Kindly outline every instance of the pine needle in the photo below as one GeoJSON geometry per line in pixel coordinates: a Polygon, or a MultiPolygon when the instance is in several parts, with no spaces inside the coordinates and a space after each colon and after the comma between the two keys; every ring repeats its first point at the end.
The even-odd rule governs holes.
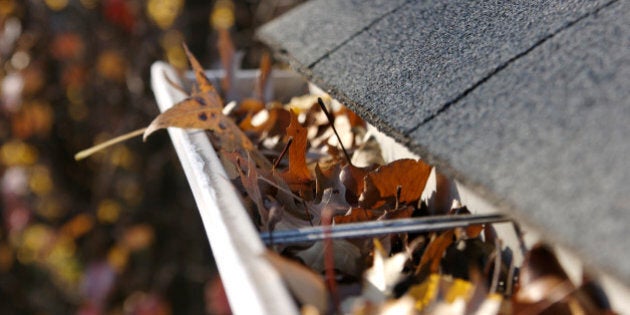
{"type": "Polygon", "coordinates": [[[146,129],[146,127],[128,133],[109,140],[79,152],[74,156],[75,160],[78,161],[86,158],[97,152],[116,144],[125,141],[129,139],[143,134],[146,129]]]}

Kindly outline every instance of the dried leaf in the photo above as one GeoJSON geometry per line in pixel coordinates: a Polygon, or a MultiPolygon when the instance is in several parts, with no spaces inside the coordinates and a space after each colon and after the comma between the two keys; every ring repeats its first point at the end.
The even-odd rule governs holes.
{"type": "Polygon", "coordinates": [[[263,199],[258,181],[259,175],[255,163],[248,153],[245,170],[241,165],[242,162],[241,157],[238,153],[232,152],[223,152],[222,155],[228,158],[235,166],[238,171],[241,182],[250,199],[253,201],[257,208],[262,222],[263,227],[267,227],[269,222],[269,211],[264,207],[263,199]]]}
{"type": "MultiPolygon", "coordinates": [[[[332,250],[334,254],[334,267],[345,274],[352,275],[357,277],[360,276],[360,261],[362,256],[359,248],[352,243],[344,240],[333,240],[332,250]]],[[[324,241],[319,241],[314,243],[311,247],[296,254],[306,265],[318,272],[322,273],[325,271],[324,256],[324,241]]]]}
{"type": "Polygon", "coordinates": [[[365,182],[365,176],[377,167],[376,165],[365,167],[357,167],[350,164],[346,164],[342,169],[340,176],[342,182],[346,188],[346,198],[349,203],[354,205],[358,204],[359,197],[364,190],[365,182]]]}
{"type": "Polygon", "coordinates": [[[274,137],[280,135],[284,135],[290,123],[290,112],[282,108],[273,108],[266,111],[267,117],[265,121],[259,124],[253,125],[254,116],[253,113],[248,114],[240,123],[239,127],[246,132],[250,132],[259,135],[259,138],[263,138],[274,137]]]}
{"type": "Polygon", "coordinates": [[[377,219],[379,217],[372,210],[368,210],[361,208],[352,208],[346,215],[340,216],[334,216],[334,224],[341,224],[361,222],[369,221],[377,219]]]}
{"type": "Polygon", "coordinates": [[[210,93],[215,100],[211,103],[218,104],[219,107],[223,107],[223,103],[219,96],[219,94],[206,76],[203,68],[198,61],[194,56],[188,49],[187,45],[183,44],[184,49],[194,72],[197,85],[202,93],[210,93]]]}
{"type": "Polygon", "coordinates": [[[369,173],[365,178],[365,186],[358,203],[365,208],[375,208],[380,207],[386,204],[393,206],[396,202],[397,190],[400,185],[402,190],[398,201],[402,204],[410,203],[419,200],[427,181],[431,171],[431,166],[419,160],[405,159],[401,159],[381,167],[369,173]]]}
{"type": "Polygon", "coordinates": [[[446,249],[453,243],[454,231],[452,230],[448,230],[443,232],[433,239],[429,244],[426,249],[416,270],[416,273],[419,273],[423,269],[428,267],[431,273],[436,273],[439,271],[439,267],[440,261],[446,249]]]}
{"type": "Polygon", "coordinates": [[[311,305],[316,307],[318,311],[322,314],[326,313],[328,306],[328,295],[324,281],[320,275],[318,275],[308,268],[298,263],[283,257],[271,251],[265,251],[265,258],[274,266],[295,296],[301,303],[311,305]]]}
{"type": "Polygon", "coordinates": [[[292,137],[293,141],[288,154],[289,162],[289,166],[287,170],[281,173],[281,176],[294,191],[302,191],[307,189],[309,184],[312,180],[311,174],[307,166],[306,159],[307,142],[306,129],[301,126],[295,114],[291,112],[290,117],[290,123],[286,131],[286,138],[292,137]]]}
{"type": "Polygon", "coordinates": [[[406,206],[408,207],[404,207],[397,209],[389,211],[384,211],[386,212],[377,219],[379,220],[386,220],[403,219],[412,217],[413,211],[414,213],[414,208],[410,206],[406,206]]]}
{"type": "Polygon", "coordinates": [[[377,239],[374,239],[374,253],[373,266],[366,271],[364,278],[369,284],[364,292],[364,296],[375,302],[381,302],[385,300],[385,298],[390,296],[394,287],[403,276],[402,272],[405,264],[408,259],[408,256],[402,252],[389,257],[382,245],[377,239]]]}
{"type": "Polygon", "coordinates": [[[588,310],[594,310],[594,306],[591,302],[586,300],[582,301],[576,299],[573,295],[576,291],[576,288],[570,280],[550,248],[541,244],[537,244],[530,250],[525,259],[519,280],[520,289],[516,292],[513,305],[516,313],[525,313],[556,314],[560,312],[571,314],[575,309],[582,313],[592,313],[588,310]]]}
{"type": "Polygon", "coordinates": [[[143,137],[144,141],[150,135],[157,130],[169,127],[191,128],[206,129],[213,131],[219,138],[221,148],[227,151],[236,151],[241,148],[250,151],[255,148],[249,139],[236,125],[232,120],[223,114],[220,103],[216,102],[220,100],[214,93],[197,93],[191,97],[175,105],[155,118],[147,128],[144,133],[143,137]]]}
{"type": "Polygon", "coordinates": [[[433,302],[437,296],[440,282],[440,274],[434,273],[428,276],[425,281],[420,284],[410,287],[406,295],[413,297],[415,301],[415,306],[416,310],[420,311],[424,310],[427,306],[433,302]]]}

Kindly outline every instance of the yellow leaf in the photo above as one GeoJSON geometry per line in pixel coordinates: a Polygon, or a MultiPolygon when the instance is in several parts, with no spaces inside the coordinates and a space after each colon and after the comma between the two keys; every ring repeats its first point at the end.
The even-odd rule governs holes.
{"type": "Polygon", "coordinates": [[[421,311],[431,303],[437,296],[438,291],[438,287],[440,280],[440,275],[436,273],[430,275],[424,282],[418,285],[412,286],[409,290],[407,294],[415,298],[416,302],[415,306],[417,311],[421,311]]]}

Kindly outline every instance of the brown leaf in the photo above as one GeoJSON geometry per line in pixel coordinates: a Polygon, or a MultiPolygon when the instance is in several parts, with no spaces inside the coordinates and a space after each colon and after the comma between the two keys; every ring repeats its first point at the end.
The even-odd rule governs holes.
{"type": "Polygon", "coordinates": [[[220,100],[214,93],[197,93],[187,99],[180,102],[161,114],[153,120],[144,133],[143,138],[146,142],[147,137],[157,130],[169,127],[192,128],[212,130],[222,142],[218,144],[226,151],[233,151],[239,148],[243,148],[247,150],[253,150],[254,146],[249,139],[236,125],[232,120],[223,114],[221,104],[216,102],[220,100]]]}
{"type": "Polygon", "coordinates": [[[386,212],[377,219],[379,220],[388,220],[401,219],[410,218],[414,212],[414,208],[411,206],[406,206],[408,207],[404,207],[397,209],[389,211],[384,211],[386,212]]]}
{"type": "Polygon", "coordinates": [[[307,166],[306,159],[307,142],[306,129],[300,125],[296,115],[291,112],[290,117],[290,123],[286,130],[286,138],[293,137],[293,142],[289,149],[288,157],[289,161],[289,166],[287,170],[281,173],[281,176],[294,191],[301,191],[307,189],[309,184],[312,180],[311,174],[307,166]]]}
{"type": "Polygon", "coordinates": [[[536,313],[537,314],[573,314],[577,311],[578,313],[591,314],[599,313],[595,304],[586,296],[577,294],[577,289],[570,280],[554,254],[550,248],[541,244],[536,244],[528,253],[525,259],[519,279],[519,288],[514,297],[514,301],[513,305],[515,313],[526,314],[536,313]]]}
{"type": "Polygon", "coordinates": [[[334,224],[341,224],[361,222],[376,220],[379,217],[372,210],[368,210],[361,208],[352,208],[346,215],[342,216],[334,216],[334,224]]]}
{"type": "Polygon", "coordinates": [[[203,68],[198,61],[194,56],[188,49],[187,45],[183,44],[185,52],[195,74],[196,81],[199,88],[202,93],[207,93],[205,92],[212,93],[213,97],[217,98],[216,103],[221,107],[223,106],[223,102],[220,98],[218,93],[207,77],[205,75],[203,68]]]}
{"type": "Polygon", "coordinates": [[[253,201],[257,208],[262,222],[262,227],[267,227],[269,220],[269,212],[264,205],[263,199],[258,181],[259,175],[254,160],[250,158],[249,153],[247,161],[242,161],[240,154],[233,152],[223,152],[222,155],[226,157],[234,164],[238,171],[241,182],[250,199],[253,201]],[[243,162],[246,162],[245,168],[241,167],[243,162]]]}
{"type": "Polygon", "coordinates": [[[454,231],[452,230],[448,230],[443,232],[433,239],[429,244],[426,249],[416,270],[416,274],[428,267],[431,273],[436,273],[439,271],[439,267],[440,261],[446,249],[453,243],[454,231]]]}
{"type": "Polygon", "coordinates": [[[250,98],[246,98],[239,103],[237,108],[234,109],[231,114],[238,116],[242,116],[246,115],[250,113],[253,114],[257,113],[265,108],[264,103],[257,99],[250,98]]]}
{"type": "Polygon", "coordinates": [[[340,176],[342,182],[346,188],[346,198],[350,204],[358,204],[359,197],[364,190],[365,182],[365,176],[378,166],[374,165],[367,167],[357,167],[350,164],[346,164],[342,169],[340,176]]]}
{"type": "Polygon", "coordinates": [[[267,110],[268,117],[262,124],[255,126],[252,123],[253,113],[247,114],[247,116],[240,122],[239,127],[246,132],[251,132],[258,135],[262,138],[267,137],[272,137],[284,134],[290,122],[290,112],[282,108],[274,108],[267,110]]]}
{"type": "Polygon", "coordinates": [[[271,251],[265,251],[265,257],[275,268],[279,273],[291,291],[301,303],[315,306],[321,314],[325,314],[328,307],[328,295],[324,281],[321,277],[308,268],[298,263],[283,257],[271,251]]]}
{"type": "Polygon", "coordinates": [[[387,204],[393,206],[396,201],[397,190],[400,185],[401,191],[399,202],[401,204],[407,204],[419,200],[431,172],[431,167],[420,160],[402,159],[380,167],[374,171],[370,172],[365,178],[365,186],[360,198],[359,203],[363,208],[377,208],[387,204]]]}

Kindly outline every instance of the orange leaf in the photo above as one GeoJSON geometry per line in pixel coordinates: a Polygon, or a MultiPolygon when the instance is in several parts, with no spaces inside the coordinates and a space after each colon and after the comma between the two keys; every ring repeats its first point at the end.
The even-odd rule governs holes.
{"type": "Polygon", "coordinates": [[[401,191],[399,201],[400,204],[410,203],[419,200],[431,172],[431,167],[420,160],[402,159],[380,167],[374,171],[370,172],[365,178],[365,186],[360,198],[359,203],[363,208],[377,208],[387,204],[394,205],[396,200],[397,190],[400,185],[401,191]]]}
{"type": "Polygon", "coordinates": [[[430,265],[428,266],[431,273],[437,273],[439,270],[439,265],[442,257],[446,249],[453,243],[454,231],[452,230],[447,230],[441,234],[436,237],[427,247],[422,257],[419,265],[416,272],[418,272],[427,266],[428,262],[430,265]]]}
{"type": "Polygon", "coordinates": [[[378,217],[373,211],[360,208],[352,208],[349,213],[343,216],[334,216],[334,224],[341,224],[361,222],[370,221],[374,220],[378,217]]]}
{"type": "Polygon", "coordinates": [[[301,126],[295,114],[291,111],[290,118],[290,123],[286,130],[286,134],[287,138],[292,137],[293,141],[288,153],[289,165],[288,170],[284,171],[281,175],[290,187],[294,190],[303,190],[307,184],[311,182],[312,178],[306,162],[307,138],[307,132],[305,128],[301,126]]]}

